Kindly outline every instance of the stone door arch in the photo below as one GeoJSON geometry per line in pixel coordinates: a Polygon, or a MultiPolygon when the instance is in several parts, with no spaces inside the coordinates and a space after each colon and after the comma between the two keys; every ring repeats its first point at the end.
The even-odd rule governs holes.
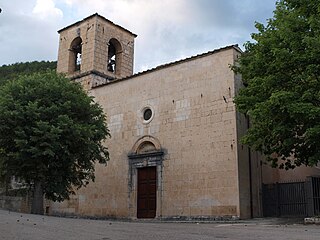
{"type": "Polygon", "coordinates": [[[162,172],[163,164],[162,166],[163,154],[164,154],[159,141],[155,138],[151,136],[144,136],[136,141],[130,154],[128,154],[129,162],[129,207],[131,218],[154,218],[161,217],[162,182],[162,172]]]}

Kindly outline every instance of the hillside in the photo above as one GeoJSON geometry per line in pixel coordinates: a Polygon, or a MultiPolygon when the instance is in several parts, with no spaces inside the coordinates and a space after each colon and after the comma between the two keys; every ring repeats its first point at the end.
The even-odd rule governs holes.
{"type": "Polygon", "coordinates": [[[0,66],[0,84],[8,80],[14,80],[18,75],[23,74],[30,74],[35,72],[39,72],[48,70],[52,70],[56,69],[57,62],[55,61],[32,61],[34,62],[16,63],[8,65],[4,65],[0,66]]]}

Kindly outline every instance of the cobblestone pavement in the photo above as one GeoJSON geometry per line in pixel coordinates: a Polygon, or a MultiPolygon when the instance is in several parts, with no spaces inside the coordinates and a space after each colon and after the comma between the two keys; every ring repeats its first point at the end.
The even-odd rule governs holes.
{"type": "Polygon", "coordinates": [[[0,239],[10,240],[14,239],[33,240],[43,239],[48,240],[64,239],[87,240],[124,240],[128,239],[133,240],[147,239],[156,240],[174,240],[179,239],[183,240],[200,239],[206,240],[208,239],[229,240],[233,239],[246,240],[314,240],[320,240],[320,226],[296,224],[291,223],[289,224],[280,223],[272,219],[243,221],[236,223],[168,223],[152,221],[125,222],[117,221],[79,219],[52,217],[17,213],[0,210],[0,239]]]}

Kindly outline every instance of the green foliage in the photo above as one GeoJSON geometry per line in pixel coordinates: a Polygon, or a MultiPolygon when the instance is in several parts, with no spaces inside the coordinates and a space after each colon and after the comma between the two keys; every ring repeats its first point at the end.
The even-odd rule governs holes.
{"type": "MultiPolygon", "coordinates": [[[[24,197],[28,195],[29,193],[29,189],[27,188],[20,188],[18,189],[11,189],[7,191],[9,192],[5,193],[3,193],[3,195],[5,194],[5,196],[20,197],[24,197]]],[[[0,194],[1,196],[1,192],[0,194]]]]}
{"type": "Polygon", "coordinates": [[[241,90],[235,101],[238,110],[249,115],[252,125],[244,139],[244,143],[265,154],[271,162],[273,166],[288,169],[302,165],[313,166],[317,164],[320,158],[320,53],[320,0],[279,0],[273,18],[269,20],[266,26],[256,22],[257,33],[252,34],[252,38],[257,42],[252,43],[248,42],[245,46],[246,50],[239,60],[239,67],[233,66],[234,71],[241,73],[246,87],[241,90]]]}
{"type": "Polygon", "coordinates": [[[110,135],[105,122],[105,116],[101,107],[90,97],[84,92],[79,84],[72,83],[62,75],[58,75],[53,71],[21,76],[13,81],[9,81],[0,88],[0,149],[2,171],[6,171],[9,175],[19,177],[31,186],[35,183],[40,182],[47,198],[56,201],[61,201],[68,198],[75,188],[79,188],[86,185],[90,180],[94,180],[94,165],[96,161],[103,164],[107,162],[109,155],[107,148],[102,145],[103,141],[110,135]]]}
{"type": "Polygon", "coordinates": [[[37,72],[44,72],[48,70],[55,70],[56,68],[57,62],[55,61],[42,61],[40,62],[36,61],[32,61],[34,62],[19,63],[15,63],[13,64],[0,66],[0,85],[4,83],[9,80],[13,80],[17,78],[18,78],[19,75],[24,74],[31,74],[37,72]]]}

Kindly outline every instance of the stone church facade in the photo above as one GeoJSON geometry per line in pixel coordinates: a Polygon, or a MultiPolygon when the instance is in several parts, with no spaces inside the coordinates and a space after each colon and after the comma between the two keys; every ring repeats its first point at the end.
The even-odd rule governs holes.
{"type": "Polygon", "coordinates": [[[247,119],[236,111],[233,98],[241,86],[241,78],[230,70],[229,64],[234,64],[241,51],[237,46],[229,46],[167,64],[133,75],[134,43],[136,35],[99,15],[94,14],[59,31],[60,37],[57,71],[65,73],[74,81],[80,82],[102,107],[107,115],[107,122],[112,137],[106,141],[110,154],[110,159],[107,166],[96,164],[96,179],[86,187],[79,190],[67,201],[60,203],[51,203],[50,209],[52,213],[59,214],[133,219],[140,218],[175,219],[248,218],[261,215],[261,169],[259,155],[249,151],[247,147],[242,145],[239,140],[248,127],[247,119]]]}

